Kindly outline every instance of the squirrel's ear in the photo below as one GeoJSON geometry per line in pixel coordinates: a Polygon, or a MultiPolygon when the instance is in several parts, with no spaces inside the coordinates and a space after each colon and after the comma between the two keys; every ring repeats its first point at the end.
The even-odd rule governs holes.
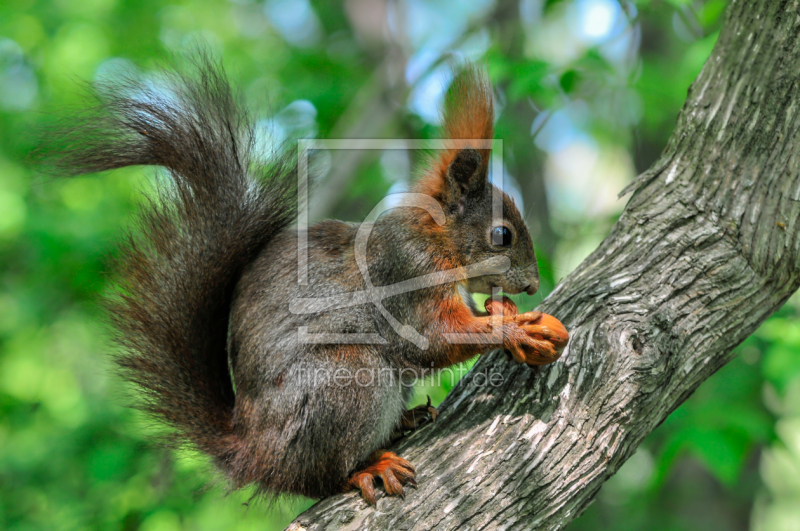
{"type": "Polygon", "coordinates": [[[455,157],[450,164],[446,171],[446,178],[448,187],[455,193],[451,195],[464,196],[471,195],[484,189],[487,179],[487,168],[483,161],[481,154],[477,149],[468,148],[458,151],[455,157]]]}
{"type": "Polygon", "coordinates": [[[432,196],[443,202],[447,202],[485,189],[487,179],[494,119],[492,89],[486,76],[480,68],[467,64],[454,79],[448,91],[444,112],[443,128],[445,135],[445,147],[434,160],[430,170],[417,186],[417,190],[432,196]]]}

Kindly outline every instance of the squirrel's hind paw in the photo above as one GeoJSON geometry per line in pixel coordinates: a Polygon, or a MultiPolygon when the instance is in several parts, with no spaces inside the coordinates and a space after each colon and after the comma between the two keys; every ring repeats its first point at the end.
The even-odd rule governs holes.
{"type": "Polygon", "coordinates": [[[415,470],[411,463],[391,452],[384,450],[378,450],[370,456],[366,468],[353,474],[348,482],[348,488],[353,489],[359,489],[368,504],[375,506],[377,501],[375,495],[374,482],[375,478],[380,478],[388,495],[397,495],[404,496],[403,485],[408,484],[416,487],[415,470]]]}
{"type": "Polygon", "coordinates": [[[404,412],[401,417],[400,426],[404,431],[415,430],[430,419],[430,420],[435,422],[439,414],[438,410],[431,405],[431,399],[428,395],[426,405],[420,405],[404,412]]]}

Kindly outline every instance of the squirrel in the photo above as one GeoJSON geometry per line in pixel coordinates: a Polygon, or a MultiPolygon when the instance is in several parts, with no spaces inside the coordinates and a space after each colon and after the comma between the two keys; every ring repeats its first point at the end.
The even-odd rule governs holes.
{"type": "Polygon", "coordinates": [[[438,150],[412,192],[433,200],[432,209],[409,206],[393,208],[370,224],[363,249],[369,281],[359,265],[358,242],[362,225],[326,219],[305,230],[307,283],[298,283],[298,230],[292,227],[297,211],[297,165],[287,157],[259,158],[255,128],[217,61],[201,56],[190,71],[171,74],[168,92],[131,80],[105,87],[95,111],[72,120],[53,159],[64,174],[75,175],[138,165],[163,166],[169,176],[139,213],[138,235],[126,238],[116,265],[120,269],[119,292],[108,305],[122,353],[116,358],[125,378],[140,387],[144,408],[173,427],[177,438],[208,454],[234,488],[252,485],[264,496],[292,493],[318,498],[356,488],[374,506],[378,478],[388,495],[403,495],[403,485],[416,485],[414,465],[385,448],[401,429],[413,428],[419,408],[406,411],[412,394],[410,373],[445,368],[496,348],[505,348],[516,361],[534,365],[554,362],[566,346],[567,332],[556,319],[534,311],[518,315],[511,299],[487,300],[486,311],[477,310],[471,293],[536,293],[539,281],[533,245],[524,221],[512,199],[488,181],[490,149],[463,147],[457,141],[493,139],[492,88],[480,69],[468,65],[454,78],[444,110],[445,149],[438,150]],[[343,297],[444,273],[452,276],[382,297],[386,312],[376,312],[370,298],[316,310],[302,301],[343,297]],[[378,340],[353,342],[301,339],[300,329],[312,334],[365,334],[378,340]],[[499,259],[506,266],[467,275],[469,267],[499,259]],[[494,218],[492,197],[501,198],[502,220],[494,218]],[[423,342],[406,339],[407,329],[414,329],[423,342]]]}

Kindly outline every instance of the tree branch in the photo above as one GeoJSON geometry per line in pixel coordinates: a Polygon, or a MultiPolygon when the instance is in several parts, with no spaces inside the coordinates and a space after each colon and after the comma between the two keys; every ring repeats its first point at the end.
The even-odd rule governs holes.
{"type": "Polygon", "coordinates": [[[374,510],[353,493],[324,499],[295,520],[290,529],[559,529],[583,512],[601,486],[635,450],[642,440],[701,383],[732,358],[732,350],[788,299],[800,284],[798,222],[800,215],[800,69],[800,22],[795,1],[751,2],[732,0],[716,48],[692,87],[668,146],[660,160],[629,187],[635,193],[608,237],[538,308],[561,319],[572,333],[568,349],[559,362],[541,369],[513,364],[497,353],[484,356],[443,402],[438,421],[403,440],[394,449],[417,465],[419,488],[407,493],[406,499],[382,498],[374,510]],[[502,385],[487,385],[483,374],[501,374],[502,385]]]}

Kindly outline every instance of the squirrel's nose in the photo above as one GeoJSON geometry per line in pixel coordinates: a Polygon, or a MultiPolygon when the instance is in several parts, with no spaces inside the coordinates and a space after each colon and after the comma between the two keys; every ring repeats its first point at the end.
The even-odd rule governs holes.
{"type": "Polygon", "coordinates": [[[534,295],[538,291],[539,287],[539,281],[538,268],[534,260],[524,271],[525,276],[530,283],[523,289],[528,295],[534,295]]]}
{"type": "Polygon", "coordinates": [[[534,295],[538,290],[539,285],[538,281],[535,282],[530,284],[523,289],[528,295],[534,295]]]}

